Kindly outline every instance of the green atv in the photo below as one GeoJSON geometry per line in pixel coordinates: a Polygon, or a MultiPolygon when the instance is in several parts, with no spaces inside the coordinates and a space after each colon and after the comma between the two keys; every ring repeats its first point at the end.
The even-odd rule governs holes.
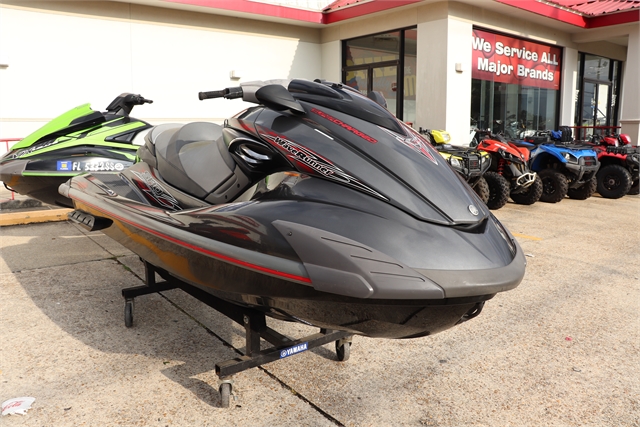
{"type": "Polygon", "coordinates": [[[451,139],[449,132],[441,130],[431,130],[419,128],[419,132],[424,135],[427,135],[429,140],[441,155],[451,166],[455,170],[463,177],[479,196],[486,205],[490,196],[490,189],[488,184],[483,175],[489,170],[491,163],[491,156],[486,152],[471,147],[455,146],[448,143],[451,139]]]}

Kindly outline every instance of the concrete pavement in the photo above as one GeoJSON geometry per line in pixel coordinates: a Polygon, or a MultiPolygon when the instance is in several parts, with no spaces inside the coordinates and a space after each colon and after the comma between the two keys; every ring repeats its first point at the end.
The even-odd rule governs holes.
{"type": "MultiPolygon", "coordinates": [[[[640,241],[640,199],[637,195],[609,201],[596,195],[585,201],[565,200],[557,204],[511,205],[493,213],[514,233],[528,256],[527,275],[520,286],[489,301],[480,317],[435,336],[403,341],[355,337],[349,361],[336,362],[332,344],[236,375],[231,408],[220,409],[214,363],[229,359],[244,347],[244,331],[237,325],[180,290],[175,290],[136,298],[134,328],[124,327],[122,288],[141,284],[142,266],[137,257],[99,232],[89,233],[65,221],[0,228],[0,402],[23,395],[37,398],[28,414],[0,417],[1,426],[221,426],[388,426],[640,426],[640,263],[637,255],[640,241]]],[[[309,331],[303,325],[269,321],[281,331],[295,336],[309,331]]]]}

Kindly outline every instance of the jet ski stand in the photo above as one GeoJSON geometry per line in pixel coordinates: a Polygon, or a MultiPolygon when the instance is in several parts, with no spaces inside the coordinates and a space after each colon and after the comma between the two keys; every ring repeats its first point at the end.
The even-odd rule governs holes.
{"type": "Polygon", "coordinates": [[[229,406],[234,374],[303,352],[312,348],[318,347],[334,341],[338,361],[345,361],[349,359],[352,339],[353,334],[343,331],[338,331],[323,329],[318,333],[297,339],[291,338],[281,334],[266,325],[266,317],[263,312],[247,307],[237,305],[216,297],[196,287],[167,274],[163,271],[162,277],[169,278],[157,283],[155,273],[162,271],[144,260],[145,268],[145,285],[122,289],[122,294],[125,299],[124,319],[126,327],[133,327],[133,310],[135,297],[173,289],[181,289],[212,308],[244,327],[246,332],[246,345],[244,354],[236,350],[241,356],[215,364],[215,371],[219,378],[219,390],[221,397],[221,405],[224,409],[229,406]],[[260,343],[261,338],[270,343],[271,347],[261,350],[260,343]]]}

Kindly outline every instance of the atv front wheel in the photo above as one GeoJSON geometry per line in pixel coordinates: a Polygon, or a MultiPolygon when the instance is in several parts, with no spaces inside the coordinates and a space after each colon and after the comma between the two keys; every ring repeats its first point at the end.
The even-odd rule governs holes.
{"type": "Polygon", "coordinates": [[[570,188],[568,191],[568,196],[572,199],[580,200],[584,200],[590,197],[595,193],[597,185],[597,180],[595,176],[592,179],[585,183],[581,186],[577,188],[570,188]]]}
{"type": "Polygon", "coordinates": [[[538,173],[543,185],[543,191],[539,201],[550,203],[556,203],[564,199],[568,191],[568,182],[566,177],[562,173],[552,169],[545,169],[538,173]]]}
{"type": "Polygon", "coordinates": [[[602,197],[614,199],[620,198],[627,194],[630,190],[632,185],[632,180],[630,172],[622,166],[615,164],[610,164],[600,169],[597,174],[597,191],[602,197]]]}
{"type": "Polygon", "coordinates": [[[473,188],[480,198],[486,205],[488,201],[490,196],[490,190],[487,181],[483,178],[485,177],[480,177],[473,188]]]}
{"type": "Polygon", "coordinates": [[[483,176],[487,183],[489,188],[489,197],[486,203],[490,210],[497,210],[504,206],[507,202],[509,197],[510,188],[508,181],[501,175],[495,172],[486,172],[483,176]]]}
{"type": "Polygon", "coordinates": [[[543,189],[543,185],[540,178],[537,174],[534,181],[526,190],[516,194],[511,194],[511,198],[515,203],[525,205],[531,205],[538,201],[542,195],[543,189]]]}

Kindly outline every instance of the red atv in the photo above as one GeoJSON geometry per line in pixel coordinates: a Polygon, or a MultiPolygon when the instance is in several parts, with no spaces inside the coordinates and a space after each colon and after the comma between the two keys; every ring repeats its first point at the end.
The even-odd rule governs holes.
{"type": "Polygon", "coordinates": [[[602,197],[616,199],[629,194],[635,195],[639,194],[640,147],[636,146],[632,146],[629,136],[625,134],[614,134],[612,135],[593,135],[591,142],[601,164],[600,168],[597,173],[597,191],[602,197]]]}
{"type": "Polygon", "coordinates": [[[507,140],[500,135],[493,134],[489,131],[477,131],[480,139],[477,148],[489,153],[492,157],[490,170],[483,175],[489,186],[490,193],[487,205],[490,209],[498,209],[505,205],[509,197],[518,204],[530,205],[539,200],[543,190],[542,182],[535,172],[530,171],[528,163],[530,153],[528,148],[507,140]]]}

